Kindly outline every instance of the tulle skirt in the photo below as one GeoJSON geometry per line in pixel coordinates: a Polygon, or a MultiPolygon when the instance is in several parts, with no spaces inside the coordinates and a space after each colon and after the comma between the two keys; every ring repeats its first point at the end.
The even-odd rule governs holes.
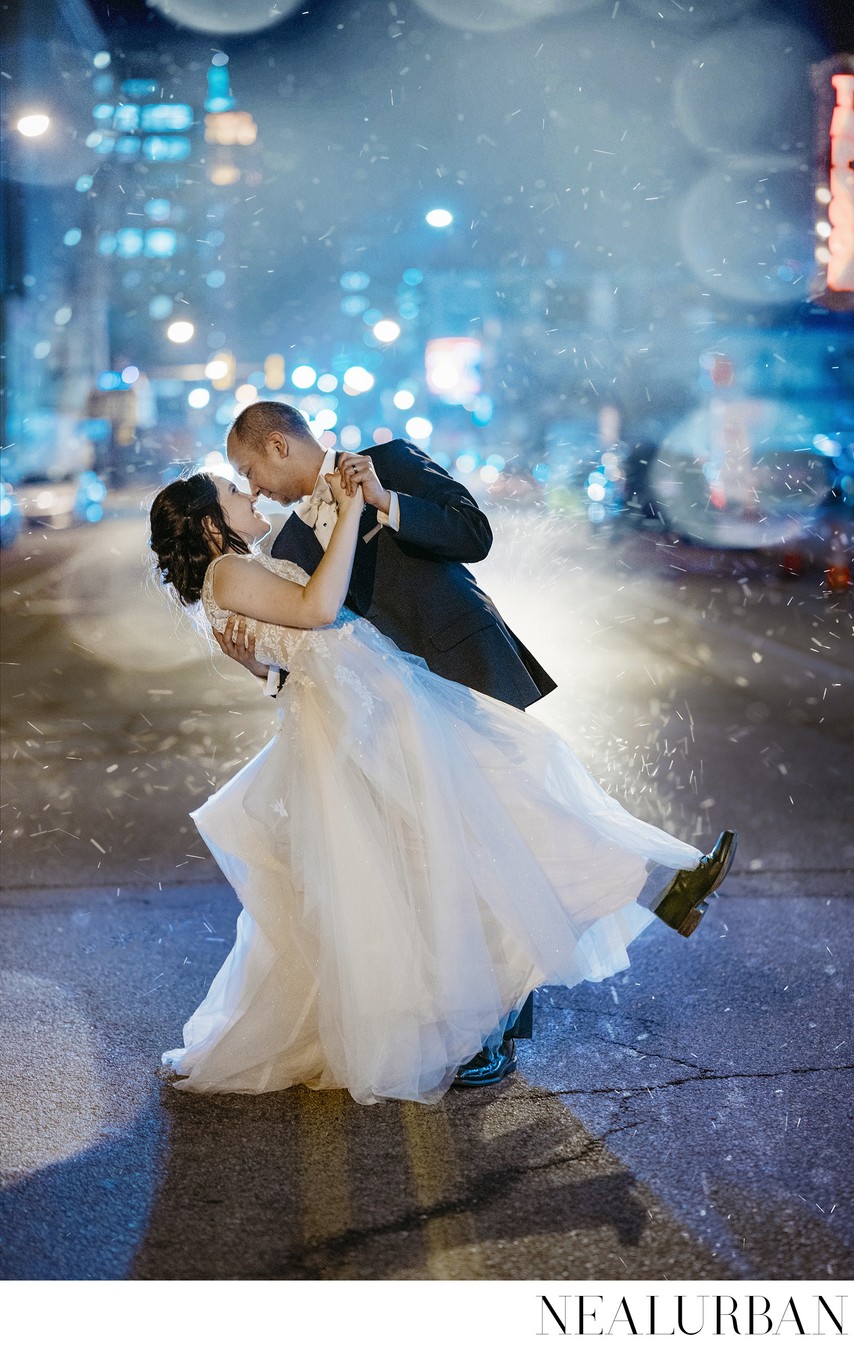
{"type": "Polygon", "coordinates": [[[422,660],[404,654],[361,619],[341,628],[311,634],[280,695],[279,728],[269,744],[192,815],[199,831],[242,903],[234,947],[184,1030],[184,1047],[164,1053],[163,1062],[181,1077],[176,1088],[201,1092],[276,1092],[299,1082],[316,1089],[345,1089],[364,1104],[390,1098],[433,1103],[448,1089],[458,1066],[495,1041],[533,988],[603,979],[628,966],[627,947],[654,917],[637,899],[658,891],[676,869],[695,867],[700,851],[633,817],[601,789],[562,739],[533,717],[432,674],[422,660]]]}

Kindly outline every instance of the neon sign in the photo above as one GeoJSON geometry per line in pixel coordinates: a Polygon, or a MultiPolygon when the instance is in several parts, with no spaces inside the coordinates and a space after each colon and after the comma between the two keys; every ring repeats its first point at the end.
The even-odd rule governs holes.
{"type": "Polygon", "coordinates": [[[854,57],[839,56],[823,63],[814,69],[814,83],[818,96],[818,185],[815,192],[816,201],[826,208],[826,214],[816,220],[815,230],[818,237],[815,255],[820,268],[814,298],[828,307],[836,309],[854,309],[854,57]]]}
{"type": "Polygon", "coordinates": [[[827,242],[829,257],[827,265],[827,286],[833,290],[854,292],[854,161],[854,74],[836,74],[831,78],[838,97],[831,121],[830,184],[831,199],[828,205],[828,219],[832,227],[827,242]]]}

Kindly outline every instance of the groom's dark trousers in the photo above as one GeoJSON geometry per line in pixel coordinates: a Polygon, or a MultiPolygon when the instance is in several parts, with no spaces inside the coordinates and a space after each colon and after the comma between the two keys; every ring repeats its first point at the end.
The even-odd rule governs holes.
{"type": "MultiPolygon", "coordinates": [[[[492,601],[478,586],[465,564],[484,560],[493,542],[488,520],[469,492],[418,448],[405,440],[394,440],[367,450],[383,487],[397,493],[400,511],[400,529],[378,526],[376,509],[365,507],[346,604],[404,650],[421,657],[433,672],[523,710],[554,689],[557,685],[505,623],[492,601]]],[[[295,514],[289,516],[272,546],[272,556],[294,561],[311,575],[324,554],[312,528],[295,514]]],[[[509,1032],[516,1037],[531,1038],[533,998],[529,996],[509,1032]]]]}

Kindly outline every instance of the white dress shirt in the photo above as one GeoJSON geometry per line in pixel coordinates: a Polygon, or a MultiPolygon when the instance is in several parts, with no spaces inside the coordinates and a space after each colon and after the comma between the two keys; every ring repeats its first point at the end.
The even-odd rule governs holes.
{"type": "MultiPolygon", "coordinates": [[[[326,453],[311,495],[300,500],[294,508],[294,513],[312,528],[318,541],[325,552],[337,519],[337,507],[325,475],[334,473],[336,452],[330,448],[326,453]]],[[[398,530],[400,522],[400,510],[397,492],[390,491],[390,512],[377,511],[378,528],[383,526],[398,530]]],[[[279,668],[271,667],[268,673],[265,691],[274,697],[279,690],[279,668]]],[[[373,536],[374,530],[366,536],[366,540],[373,536]]]]}
{"type": "MultiPolygon", "coordinates": [[[[330,449],[326,453],[311,496],[303,498],[296,506],[294,513],[312,528],[325,553],[337,517],[337,508],[325,476],[335,472],[335,451],[330,449]]],[[[378,524],[399,530],[400,511],[397,493],[390,491],[390,512],[377,511],[378,524]]]]}

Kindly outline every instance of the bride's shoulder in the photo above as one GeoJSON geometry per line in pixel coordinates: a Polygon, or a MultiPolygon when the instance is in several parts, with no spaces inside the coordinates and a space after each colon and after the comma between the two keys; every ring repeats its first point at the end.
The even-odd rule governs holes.
{"type": "Polygon", "coordinates": [[[215,602],[221,605],[228,602],[229,594],[236,586],[240,586],[248,577],[265,569],[254,556],[234,553],[225,553],[214,559],[209,566],[206,575],[215,602]]]}

